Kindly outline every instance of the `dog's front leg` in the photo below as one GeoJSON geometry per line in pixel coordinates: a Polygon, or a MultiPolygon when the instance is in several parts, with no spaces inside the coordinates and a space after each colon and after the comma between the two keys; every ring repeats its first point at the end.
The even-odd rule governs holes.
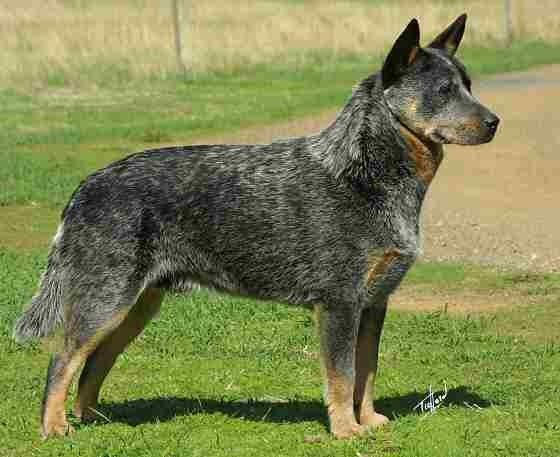
{"type": "Polygon", "coordinates": [[[361,311],[350,306],[333,307],[321,306],[317,308],[321,345],[321,357],[326,380],[326,391],[325,398],[327,405],[331,432],[338,438],[349,438],[364,431],[365,427],[361,426],[356,420],[354,412],[353,399],[355,376],[355,359],[356,345],[361,311]]]}
{"type": "Polygon", "coordinates": [[[385,299],[363,310],[360,323],[359,330],[356,354],[356,377],[354,395],[354,405],[356,417],[359,423],[364,426],[371,428],[375,428],[387,422],[388,418],[376,412],[374,408],[373,399],[374,386],[377,369],[378,355],[381,332],[385,317],[387,304],[387,300],[385,299]]]}
{"type": "Polygon", "coordinates": [[[388,418],[375,411],[373,401],[373,389],[377,370],[379,345],[387,307],[387,299],[395,289],[416,258],[416,250],[413,245],[412,249],[406,250],[391,249],[386,251],[381,255],[371,255],[365,282],[368,298],[368,305],[361,313],[356,353],[356,377],[354,395],[354,405],[356,417],[360,425],[369,428],[374,428],[388,422],[388,418]]]}

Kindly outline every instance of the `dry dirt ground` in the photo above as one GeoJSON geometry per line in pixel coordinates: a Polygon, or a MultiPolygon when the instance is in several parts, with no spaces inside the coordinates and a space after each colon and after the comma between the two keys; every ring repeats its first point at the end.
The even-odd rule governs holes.
{"type": "MultiPolygon", "coordinates": [[[[503,120],[494,142],[486,145],[474,147],[447,146],[444,160],[430,190],[423,213],[424,241],[424,260],[464,261],[537,271],[560,271],[560,131],[558,127],[560,100],[560,64],[529,71],[501,75],[475,82],[473,91],[481,101],[494,110],[503,120]]],[[[319,115],[266,127],[251,128],[232,134],[202,139],[198,142],[231,142],[236,143],[268,142],[276,138],[314,133],[325,127],[336,114],[336,110],[319,115]]]]}

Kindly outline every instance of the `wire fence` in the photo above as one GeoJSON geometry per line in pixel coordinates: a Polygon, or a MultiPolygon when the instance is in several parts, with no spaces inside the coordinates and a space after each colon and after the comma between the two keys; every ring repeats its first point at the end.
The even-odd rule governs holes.
{"type": "MultiPolygon", "coordinates": [[[[177,61],[177,67],[180,72],[186,75],[191,70],[192,61],[188,46],[187,38],[189,34],[189,13],[193,0],[171,0],[171,9],[173,17],[174,31],[174,42],[177,61]]],[[[508,47],[512,45],[514,38],[512,0],[503,0],[503,20],[504,28],[503,37],[504,45],[508,47]]]]}

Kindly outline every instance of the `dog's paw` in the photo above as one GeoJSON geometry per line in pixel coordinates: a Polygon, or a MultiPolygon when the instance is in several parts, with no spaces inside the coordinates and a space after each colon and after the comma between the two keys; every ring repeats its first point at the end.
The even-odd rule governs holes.
{"type": "Polygon", "coordinates": [[[369,429],[374,429],[380,427],[389,422],[389,419],[385,416],[375,412],[366,415],[360,419],[360,424],[367,427],[369,429]]]}
{"type": "Polygon", "coordinates": [[[346,424],[340,424],[336,426],[331,426],[331,432],[336,439],[348,439],[359,436],[363,435],[368,431],[368,427],[357,423],[350,423],[346,424]]]}
{"type": "Polygon", "coordinates": [[[65,436],[70,434],[75,431],[73,427],[65,420],[54,421],[43,425],[41,431],[43,439],[46,439],[57,436],[65,436]]]}

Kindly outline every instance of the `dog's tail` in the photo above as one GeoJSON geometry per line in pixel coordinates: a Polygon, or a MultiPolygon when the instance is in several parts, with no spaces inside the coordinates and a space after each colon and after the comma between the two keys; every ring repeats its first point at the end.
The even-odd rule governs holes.
{"type": "Polygon", "coordinates": [[[13,337],[17,342],[21,342],[46,336],[52,332],[58,324],[62,323],[63,319],[62,292],[62,273],[59,244],[62,228],[62,223],[52,243],[51,250],[49,254],[47,268],[42,277],[39,289],[32,299],[30,305],[16,323],[13,332],[13,337]]]}

